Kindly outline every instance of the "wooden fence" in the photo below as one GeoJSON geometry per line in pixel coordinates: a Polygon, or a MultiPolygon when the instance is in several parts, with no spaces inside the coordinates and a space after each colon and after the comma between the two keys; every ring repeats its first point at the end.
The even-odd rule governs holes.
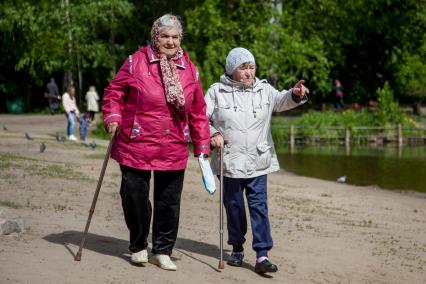
{"type": "MultiPolygon", "coordinates": [[[[297,143],[304,143],[315,144],[325,142],[333,142],[344,143],[348,148],[351,143],[374,143],[378,144],[395,143],[399,146],[406,144],[426,144],[426,128],[403,128],[400,124],[390,127],[382,127],[360,126],[353,127],[335,126],[321,126],[317,127],[307,126],[300,126],[290,125],[288,128],[288,134],[290,146],[293,146],[297,143]],[[318,135],[314,134],[310,135],[299,135],[302,130],[306,131],[313,130],[318,130],[314,132],[326,132],[335,131],[334,135],[318,135]]],[[[275,126],[272,129],[283,129],[283,127],[275,126]]]]}

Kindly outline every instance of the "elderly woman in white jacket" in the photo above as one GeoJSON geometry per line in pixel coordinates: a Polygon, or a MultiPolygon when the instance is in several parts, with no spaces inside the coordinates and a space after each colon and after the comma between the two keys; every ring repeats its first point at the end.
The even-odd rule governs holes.
{"type": "Polygon", "coordinates": [[[243,261],[245,236],[247,229],[247,222],[244,201],[244,190],[247,199],[253,236],[252,247],[256,253],[256,260],[255,271],[260,274],[277,271],[277,266],[268,260],[268,252],[273,246],[268,216],[267,193],[267,174],[279,170],[279,166],[270,130],[270,124],[272,112],[280,112],[294,108],[306,102],[309,91],[303,84],[302,79],[290,90],[278,91],[265,80],[260,80],[255,77],[256,68],[254,56],[246,48],[233,48],[227,56],[225,65],[226,73],[221,76],[219,82],[212,85],[206,93],[207,115],[210,121],[211,146],[216,148],[211,157],[212,170],[215,174],[219,174],[219,157],[215,151],[219,148],[223,148],[224,202],[227,218],[228,242],[233,248],[231,255],[227,262],[231,266],[241,266],[243,261]]]}

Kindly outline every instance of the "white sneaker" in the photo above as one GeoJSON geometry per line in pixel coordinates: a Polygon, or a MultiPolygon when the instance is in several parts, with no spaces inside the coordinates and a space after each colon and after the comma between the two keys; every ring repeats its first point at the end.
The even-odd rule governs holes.
{"type": "Polygon", "coordinates": [[[68,136],[68,140],[73,141],[77,141],[78,140],[73,134],[68,136]]]}
{"type": "Polygon", "coordinates": [[[131,262],[135,264],[140,264],[149,262],[148,261],[148,253],[146,249],[145,249],[133,254],[132,252],[131,257],[131,262]]]}
{"type": "Polygon", "coordinates": [[[176,271],[177,268],[175,264],[173,263],[168,255],[160,254],[155,254],[157,255],[153,255],[149,258],[149,262],[156,265],[165,270],[176,271]]]}

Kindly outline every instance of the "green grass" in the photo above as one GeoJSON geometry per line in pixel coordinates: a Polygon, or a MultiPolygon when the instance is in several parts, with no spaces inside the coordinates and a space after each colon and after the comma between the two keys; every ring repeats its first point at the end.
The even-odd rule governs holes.
{"type": "Polygon", "coordinates": [[[12,162],[8,161],[0,161],[0,169],[7,169],[12,167],[13,166],[12,162]]]}
{"type": "Polygon", "coordinates": [[[12,201],[2,200],[0,200],[0,206],[4,207],[15,208],[13,209],[18,209],[22,207],[21,205],[16,203],[12,201]]]}
{"type": "Polygon", "coordinates": [[[55,211],[55,212],[60,211],[64,211],[66,209],[66,205],[58,204],[54,204],[53,207],[55,211]]]}
{"type": "Polygon", "coordinates": [[[88,154],[84,156],[85,158],[90,159],[104,159],[106,154],[104,153],[95,153],[91,154],[88,154]]]}
{"type": "Polygon", "coordinates": [[[9,153],[0,153],[0,169],[20,169],[25,171],[32,175],[37,175],[45,177],[49,177],[72,180],[86,180],[88,181],[93,179],[82,173],[74,169],[76,166],[68,164],[65,165],[57,163],[47,163],[44,161],[42,165],[39,160],[31,158],[21,156],[9,153]]]}
{"type": "Polygon", "coordinates": [[[45,176],[43,177],[48,177],[64,179],[73,180],[86,180],[88,181],[93,179],[80,172],[74,170],[72,165],[65,165],[65,166],[57,164],[43,165],[36,165],[34,164],[27,167],[26,166],[26,170],[29,170],[31,174],[45,176]]]}
{"type": "Polygon", "coordinates": [[[21,156],[11,153],[7,153],[7,152],[5,153],[0,153],[0,162],[7,162],[20,160],[21,161],[36,161],[38,160],[33,158],[21,156]]]}

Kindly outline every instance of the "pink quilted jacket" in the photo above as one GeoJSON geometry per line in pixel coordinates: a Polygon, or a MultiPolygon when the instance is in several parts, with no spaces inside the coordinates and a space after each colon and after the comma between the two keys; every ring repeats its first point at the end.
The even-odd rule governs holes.
{"type": "Polygon", "coordinates": [[[121,127],[112,149],[111,156],[120,164],[135,168],[147,170],[178,170],[186,168],[188,156],[188,143],[192,140],[194,147],[194,155],[198,156],[202,153],[209,154],[209,124],[206,114],[206,108],[201,85],[196,68],[185,52],[183,56],[175,61],[179,78],[184,91],[186,120],[180,121],[173,119],[171,106],[167,104],[162,81],[159,60],[149,46],[145,46],[129,57],[104,92],[102,108],[104,116],[104,122],[105,126],[112,122],[117,122],[121,127]]]}

